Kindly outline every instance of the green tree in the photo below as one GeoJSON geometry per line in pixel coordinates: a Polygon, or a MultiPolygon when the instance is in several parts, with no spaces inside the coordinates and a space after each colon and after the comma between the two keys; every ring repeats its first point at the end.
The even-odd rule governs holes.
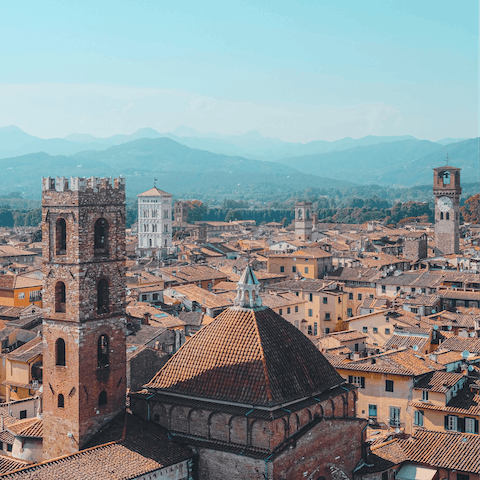
{"type": "Polygon", "coordinates": [[[13,215],[11,211],[7,209],[0,209],[0,226],[5,227],[13,227],[14,225],[14,219],[13,215]]]}

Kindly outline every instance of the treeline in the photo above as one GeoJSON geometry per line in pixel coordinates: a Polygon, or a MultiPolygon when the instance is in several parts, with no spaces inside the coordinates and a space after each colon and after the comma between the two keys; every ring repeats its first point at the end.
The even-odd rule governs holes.
{"type": "Polygon", "coordinates": [[[30,210],[12,210],[7,207],[0,207],[0,227],[11,227],[34,226],[38,226],[42,220],[42,213],[41,208],[38,208],[30,210]]]}

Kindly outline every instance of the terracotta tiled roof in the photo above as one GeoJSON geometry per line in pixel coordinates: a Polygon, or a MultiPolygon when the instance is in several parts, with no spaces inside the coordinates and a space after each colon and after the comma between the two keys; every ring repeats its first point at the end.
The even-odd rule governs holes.
{"type": "Polygon", "coordinates": [[[43,438],[43,420],[38,418],[28,418],[26,419],[20,420],[8,426],[9,431],[16,436],[27,437],[43,438]]]}
{"type": "Polygon", "coordinates": [[[172,195],[159,189],[155,187],[153,188],[148,190],[136,196],[143,196],[147,197],[156,196],[167,196],[172,197],[172,195]]]}
{"type": "Polygon", "coordinates": [[[74,454],[55,459],[39,464],[27,467],[3,477],[8,479],[43,480],[96,480],[100,478],[107,480],[124,480],[142,477],[151,472],[192,458],[192,453],[168,439],[166,431],[154,422],[146,422],[127,414],[122,414],[115,419],[93,439],[90,445],[97,445],[74,454]],[[124,431],[125,437],[121,438],[124,431]]]}
{"type": "Polygon", "coordinates": [[[43,338],[38,336],[11,352],[7,354],[7,358],[15,361],[24,362],[28,362],[33,359],[37,357],[43,353],[43,338]]]}
{"type": "Polygon", "coordinates": [[[476,434],[470,434],[454,432],[442,432],[417,429],[411,438],[404,440],[399,440],[399,444],[404,452],[406,457],[411,461],[437,467],[466,472],[480,473],[480,436],[476,434]]]}
{"type": "Polygon", "coordinates": [[[410,376],[415,376],[425,374],[435,370],[446,368],[434,362],[428,358],[417,354],[412,349],[401,349],[399,350],[392,350],[385,353],[346,363],[336,366],[337,368],[342,369],[358,371],[364,371],[387,374],[392,374],[410,376]]]}
{"type": "Polygon", "coordinates": [[[460,373],[449,372],[443,371],[436,371],[428,374],[418,379],[413,389],[429,390],[434,392],[445,393],[454,385],[460,381],[464,376],[460,373]]]}
{"type": "Polygon", "coordinates": [[[417,346],[420,353],[423,353],[423,351],[428,344],[430,340],[427,336],[427,338],[418,336],[402,335],[397,335],[393,334],[385,344],[384,347],[386,350],[394,348],[396,349],[404,347],[409,348],[417,346]]]}
{"type": "Polygon", "coordinates": [[[4,474],[21,468],[24,467],[29,464],[29,462],[21,460],[15,459],[11,457],[0,455],[0,474],[4,474]]]}
{"type": "Polygon", "coordinates": [[[343,380],[323,356],[301,332],[288,322],[268,308],[259,307],[255,309],[229,308],[217,317],[215,321],[201,330],[174,355],[146,387],[163,391],[242,404],[272,406],[291,401],[325,391],[343,382],[343,380]]]}
{"type": "Polygon", "coordinates": [[[480,353],[480,338],[464,338],[456,336],[453,336],[441,344],[442,349],[456,351],[460,352],[466,350],[472,353],[480,353]]]}
{"type": "Polygon", "coordinates": [[[457,393],[457,395],[451,398],[447,405],[443,406],[430,404],[426,402],[413,401],[408,404],[420,409],[424,409],[442,411],[449,413],[476,416],[480,416],[480,395],[472,392],[467,386],[457,393]]]}
{"type": "Polygon", "coordinates": [[[342,342],[360,340],[365,338],[369,338],[367,334],[361,333],[356,330],[344,330],[346,331],[334,332],[327,335],[325,336],[328,338],[334,338],[339,341],[342,342]]]}

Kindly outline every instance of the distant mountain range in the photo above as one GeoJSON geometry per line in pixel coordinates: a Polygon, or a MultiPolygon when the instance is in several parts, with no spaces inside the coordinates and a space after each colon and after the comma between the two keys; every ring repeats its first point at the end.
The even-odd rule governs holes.
{"type": "Polygon", "coordinates": [[[444,146],[425,140],[406,140],[366,146],[360,146],[341,151],[321,154],[301,156],[282,159],[277,163],[294,166],[302,172],[356,182],[362,184],[376,184],[396,186],[409,186],[421,184],[428,184],[432,182],[432,168],[445,165],[448,161],[452,165],[462,168],[462,179],[470,181],[479,181],[479,137],[444,146]]]}
{"type": "Polygon", "coordinates": [[[157,186],[173,194],[182,195],[194,194],[200,196],[207,194],[211,197],[246,197],[256,190],[260,190],[267,195],[297,189],[303,190],[309,186],[343,187],[350,185],[347,181],[324,178],[303,173],[286,165],[212,153],[187,147],[167,138],[158,139],[141,139],[110,147],[102,151],[84,151],[68,156],[63,155],[53,156],[43,152],[10,158],[0,159],[0,191],[6,192],[19,191],[29,193],[33,191],[40,193],[40,177],[45,176],[126,176],[128,195],[135,195],[153,186],[154,178],[158,179],[157,186]]]}
{"type": "Polygon", "coordinates": [[[302,192],[309,188],[343,188],[355,185],[413,186],[432,184],[432,167],[445,165],[448,153],[452,165],[462,168],[462,182],[476,182],[479,177],[479,138],[452,143],[432,142],[411,137],[378,137],[370,136],[355,140],[347,138],[333,142],[318,141],[305,144],[286,143],[276,139],[263,138],[257,131],[238,136],[216,135],[193,137],[194,131],[185,127],[178,129],[168,137],[152,129],[141,129],[131,135],[117,135],[104,139],[82,134],[73,134],[63,139],[41,139],[27,134],[14,126],[0,129],[0,152],[18,152],[0,160],[0,194],[18,191],[39,196],[40,176],[110,176],[123,175],[127,177],[128,195],[135,195],[153,185],[153,179],[158,178],[159,187],[177,195],[216,198],[259,198],[258,191],[266,198],[276,198],[279,193],[302,192]],[[233,154],[236,150],[255,152],[258,157],[270,160],[259,160],[250,155],[233,154]],[[220,150],[233,152],[227,154],[220,150]]]}
{"type": "MultiPolygon", "coordinates": [[[[86,134],[72,134],[62,138],[43,139],[28,134],[15,126],[0,128],[0,158],[5,158],[23,155],[42,151],[51,155],[70,155],[81,151],[90,150],[102,151],[111,146],[123,144],[135,140],[146,138],[169,138],[179,143],[189,147],[226,155],[237,156],[253,159],[274,161],[285,158],[319,154],[345,150],[358,147],[409,140],[420,141],[413,136],[368,136],[358,139],[346,138],[331,142],[321,140],[309,142],[305,144],[285,142],[275,138],[265,138],[257,131],[252,131],[242,135],[222,135],[212,132],[202,134],[188,127],[183,126],[176,129],[171,133],[161,133],[151,128],[142,128],[130,135],[116,135],[106,138],[101,138],[86,134]]],[[[447,138],[434,143],[445,145],[466,139],[453,139],[447,138]]]]}

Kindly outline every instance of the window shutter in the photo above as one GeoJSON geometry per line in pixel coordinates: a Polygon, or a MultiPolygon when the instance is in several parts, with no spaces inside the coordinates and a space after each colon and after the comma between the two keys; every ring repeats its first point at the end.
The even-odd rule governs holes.
{"type": "Polygon", "coordinates": [[[460,432],[465,432],[465,419],[463,418],[458,417],[457,420],[457,431],[460,432]]]}
{"type": "Polygon", "coordinates": [[[349,383],[353,383],[353,376],[351,375],[350,374],[348,378],[349,383]]]}
{"type": "Polygon", "coordinates": [[[447,414],[444,418],[444,426],[445,430],[448,430],[448,416],[447,414]]]}
{"type": "Polygon", "coordinates": [[[474,422],[474,431],[477,435],[479,432],[479,421],[475,419],[474,422]]]}
{"type": "Polygon", "coordinates": [[[364,389],[365,387],[365,377],[361,377],[361,388],[364,389]]]}

